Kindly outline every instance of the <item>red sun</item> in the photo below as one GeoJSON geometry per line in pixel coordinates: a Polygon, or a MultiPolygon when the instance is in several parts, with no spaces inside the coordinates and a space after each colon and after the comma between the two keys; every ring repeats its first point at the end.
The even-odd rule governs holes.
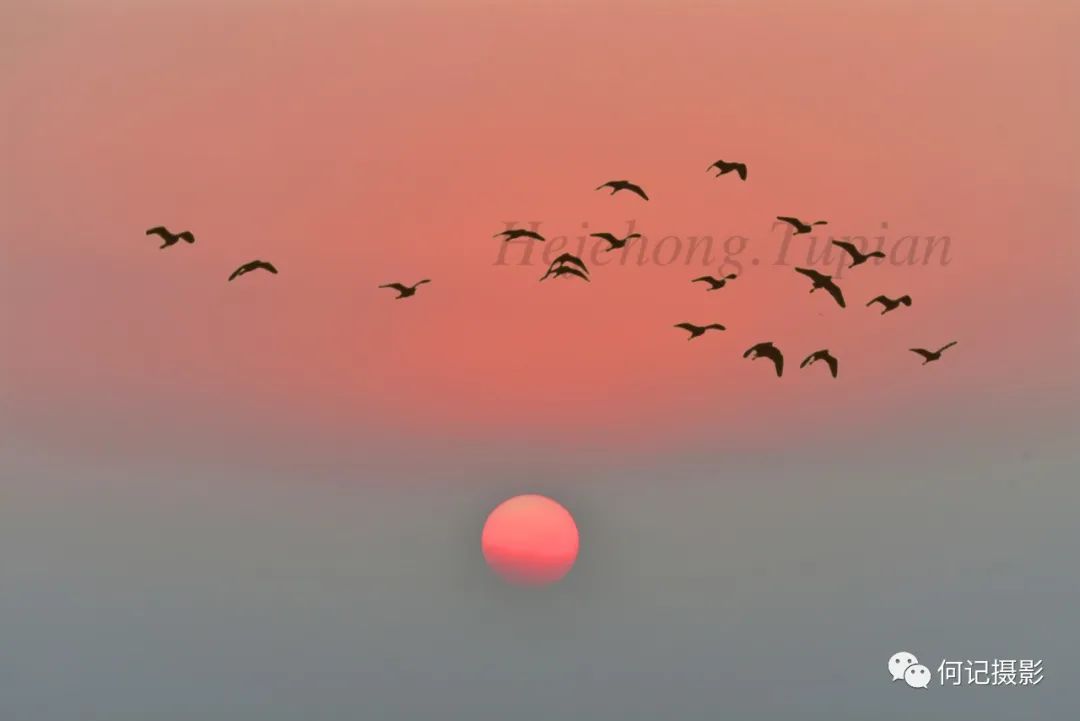
{"type": "Polygon", "coordinates": [[[508,499],[496,507],[487,518],[482,532],[481,545],[486,562],[502,579],[517,585],[546,585],[560,580],[568,573],[577,558],[579,547],[579,533],[573,518],[565,508],[550,498],[538,495],[522,495],[508,499]]]}

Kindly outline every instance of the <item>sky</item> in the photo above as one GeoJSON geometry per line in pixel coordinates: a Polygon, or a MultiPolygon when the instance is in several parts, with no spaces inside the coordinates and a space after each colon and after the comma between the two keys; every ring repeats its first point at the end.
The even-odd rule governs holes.
{"type": "Polygon", "coordinates": [[[599,2],[100,2],[44,0],[0,7],[0,248],[0,393],[0,716],[18,721],[260,718],[620,719],[851,719],[926,716],[1057,719],[1080,703],[1066,679],[1080,634],[1072,619],[1080,569],[1078,420],[1076,246],[1077,8],[1059,2],[599,2]],[[546,493],[571,511],[581,532],[580,561],[559,586],[527,593],[507,588],[485,568],[478,540],[486,513],[515,493],[546,493]],[[889,684],[885,663],[899,649],[924,658],[1044,658],[1047,680],[1035,689],[908,689],[889,684]],[[644,234],[626,255],[584,249],[592,282],[538,281],[551,258],[594,231],[644,234]],[[885,261],[847,270],[827,240],[851,237],[887,252],[885,261]],[[849,301],[843,310],[792,270],[802,264],[835,274],[849,301]],[[785,377],[741,353],[767,339],[786,353],[785,377]],[[162,250],[143,231],[156,225],[193,230],[198,241],[162,250]],[[797,362],[825,346],[840,358],[840,378],[797,362]],[[776,215],[829,220],[811,236],[789,237],[776,215]],[[912,296],[912,306],[883,316],[863,304],[877,294],[912,296]],[[493,234],[534,223],[548,242],[505,244],[493,234]],[[747,162],[748,181],[704,172],[717,158],[747,162]],[[688,343],[675,322],[722,323],[728,329],[688,343]],[[643,185],[651,200],[593,190],[622,177],[643,185]],[[234,267],[260,257],[281,271],[225,281],[234,267]],[[941,361],[924,367],[909,350],[957,340],[941,361]],[[432,279],[407,301],[377,285],[432,279]],[[715,293],[689,279],[730,272],[739,277],[715,293]]]}

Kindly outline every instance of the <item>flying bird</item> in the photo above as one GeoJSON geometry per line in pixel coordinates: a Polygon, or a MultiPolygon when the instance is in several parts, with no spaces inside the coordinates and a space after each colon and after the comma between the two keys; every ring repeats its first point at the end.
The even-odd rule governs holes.
{"type": "Polygon", "coordinates": [[[691,282],[706,282],[711,286],[707,291],[712,291],[723,288],[726,284],[728,280],[732,280],[737,278],[737,274],[729,274],[720,278],[716,278],[712,276],[703,276],[692,280],[691,282]]]}
{"type": "Polygon", "coordinates": [[[610,233],[596,233],[590,234],[590,237],[598,238],[607,242],[611,246],[606,249],[607,252],[625,247],[630,240],[642,237],[640,233],[632,233],[621,239],[610,233]]]}
{"type": "Polygon", "coordinates": [[[543,241],[547,240],[542,235],[534,231],[525,229],[509,229],[493,235],[493,237],[498,237],[503,236],[506,241],[514,240],[523,237],[543,241]]]}
{"type": "Polygon", "coordinates": [[[589,283],[589,278],[585,273],[569,264],[565,264],[549,270],[547,274],[540,279],[542,281],[550,275],[557,277],[568,275],[579,277],[589,283]]]}
{"type": "Polygon", "coordinates": [[[594,190],[599,190],[605,188],[612,188],[611,196],[621,190],[626,190],[635,193],[648,202],[649,199],[644,190],[639,186],[626,180],[614,180],[603,184],[594,190]]]}
{"type": "Polygon", "coordinates": [[[718,160],[707,168],[707,172],[715,168],[719,171],[715,177],[719,177],[732,171],[736,172],[744,182],[747,178],[747,167],[745,163],[735,162],[727,162],[723,160],[718,160]]]}
{"type": "Polygon", "coordinates": [[[901,305],[910,306],[912,302],[910,296],[904,295],[895,299],[891,299],[884,295],[879,295],[866,304],[868,307],[874,303],[880,303],[884,308],[881,313],[881,316],[891,311],[896,309],[901,305]]]}
{"type": "Polygon", "coordinates": [[[832,280],[832,276],[823,274],[811,269],[796,267],[796,271],[808,277],[813,281],[813,285],[810,291],[811,293],[820,288],[826,289],[829,293],[842,308],[846,306],[841,290],[832,280]]]}
{"type": "Polygon", "coordinates": [[[182,240],[192,245],[195,241],[195,236],[189,231],[183,231],[179,233],[173,233],[163,226],[157,226],[147,230],[145,235],[159,235],[163,240],[163,244],[158,247],[162,249],[176,244],[182,240]]]}
{"type": "Polygon", "coordinates": [[[812,231],[812,226],[827,224],[827,221],[820,220],[809,224],[807,224],[794,217],[777,216],[777,220],[787,223],[795,228],[795,233],[792,235],[804,234],[812,231]]]}
{"type": "Polygon", "coordinates": [[[552,275],[555,275],[558,268],[565,266],[576,266],[583,274],[587,275],[589,271],[584,262],[578,257],[569,253],[564,253],[553,260],[544,276],[541,277],[541,281],[552,275]]]}
{"type": "Polygon", "coordinates": [[[924,358],[923,365],[940,359],[944,351],[952,346],[956,345],[957,341],[953,341],[940,348],[936,351],[931,351],[919,348],[912,348],[908,350],[918,354],[924,358]]]}
{"type": "Polygon", "coordinates": [[[778,377],[782,377],[783,367],[783,356],[780,350],[771,342],[763,342],[755,345],[748,349],[743,355],[744,358],[749,358],[752,360],[763,357],[772,360],[775,366],[776,374],[778,377]]]}
{"type": "Polygon", "coordinates": [[[407,286],[401,283],[391,283],[378,286],[380,288],[388,288],[396,290],[399,294],[394,299],[400,299],[410,297],[416,294],[417,287],[422,284],[431,282],[430,279],[424,279],[415,283],[411,286],[407,286]]]}
{"type": "Polygon", "coordinates": [[[852,258],[852,263],[848,267],[849,269],[864,263],[871,258],[885,258],[886,254],[881,251],[874,251],[869,253],[863,254],[853,243],[833,240],[832,244],[841,248],[847,252],[852,258]]]}
{"type": "Polygon", "coordinates": [[[800,368],[804,368],[818,361],[825,361],[830,370],[832,377],[836,378],[838,373],[838,360],[830,353],[828,349],[821,349],[807,356],[800,365],[800,368]]]}
{"type": "Polygon", "coordinates": [[[716,323],[700,326],[687,322],[675,324],[674,327],[683,329],[689,332],[688,340],[692,340],[706,333],[706,331],[713,329],[723,331],[727,328],[719,323],[716,323]]]}
{"type": "Polygon", "coordinates": [[[231,281],[240,276],[256,270],[265,270],[273,274],[277,274],[278,270],[271,263],[259,260],[254,260],[242,265],[230,274],[227,280],[231,281]]]}

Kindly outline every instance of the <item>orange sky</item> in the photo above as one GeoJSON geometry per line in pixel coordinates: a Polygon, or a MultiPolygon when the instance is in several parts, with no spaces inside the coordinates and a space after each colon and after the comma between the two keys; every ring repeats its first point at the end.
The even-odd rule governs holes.
{"type": "Polygon", "coordinates": [[[589,445],[620,442],[678,443],[708,424],[727,440],[767,447],[776,431],[831,420],[843,431],[866,431],[868,415],[945,414],[993,396],[1027,407],[1075,397],[1076,333],[1060,327],[1074,312],[1076,103],[1066,90],[1076,58],[1059,39],[1076,13],[1055,4],[746,4],[711,9],[655,3],[591,3],[572,11],[532,4],[431,3],[330,8],[202,6],[116,4],[114,15],[53,3],[5,11],[16,33],[2,80],[8,113],[2,220],[8,246],[4,321],[14,353],[4,359],[8,398],[28,434],[109,439],[178,431],[216,435],[239,422],[299,433],[589,445]],[[539,221],[548,236],[624,228],[630,219],[647,236],[746,235],[741,278],[715,294],[687,281],[713,269],[693,265],[593,267],[593,283],[536,283],[543,267],[495,266],[505,221],[539,221]],[[853,302],[842,312],[788,268],[772,265],[783,236],[771,223],[778,213],[829,219],[829,235],[878,235],[950,235],[950,264],[856,268],[841,281],[853,302]],[[770,339],[788,353],[789,373],[779,382],[765,365],[741,360],[743,349],[770,339]],[[159,251],[142,230],[158,223],[195,231],[198,244],[159,251]],[[827,346],[842,359],[836,383],[819,367],[797,373],[799,358],[827,346]],[[861,304],[878,293],[913,295],[914,305],[883,318],[861,304]],[[224,282],[235,265],[257,257],[275,262],[282,274],[224,282]],[[611,178],[631,178],[646,187],[653,201],[592,191],[611,178]],[[688,343],[672,323],[721,321],[729,330],[688,343]],[[921,369],[909,346],[935,347],[959,339],[944,363],[921,369]],[[378,283],[433,278],[413,300],[397,302],[378,283]],[[749,182],[703,172],[717,157],[748,162],[749,182]],[[1050,339],[1064,352],[1034,359],[1030,347],[1050,339]]]}

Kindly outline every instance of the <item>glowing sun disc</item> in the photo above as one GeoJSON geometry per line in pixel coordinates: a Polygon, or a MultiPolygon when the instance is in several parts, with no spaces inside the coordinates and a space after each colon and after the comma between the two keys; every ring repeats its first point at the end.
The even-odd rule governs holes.
{"type": "Polygon", "coordinates": [[[579,535],[577,526],[571,514],[556,501],[541,495],[521,495],[506,500],[491,511],[483,527],[481,542],[484,557],[490,568],[506,581],[518,585],[545,585],[559,581],[569,572],[576,560],[579,549],[579,535]]]}

